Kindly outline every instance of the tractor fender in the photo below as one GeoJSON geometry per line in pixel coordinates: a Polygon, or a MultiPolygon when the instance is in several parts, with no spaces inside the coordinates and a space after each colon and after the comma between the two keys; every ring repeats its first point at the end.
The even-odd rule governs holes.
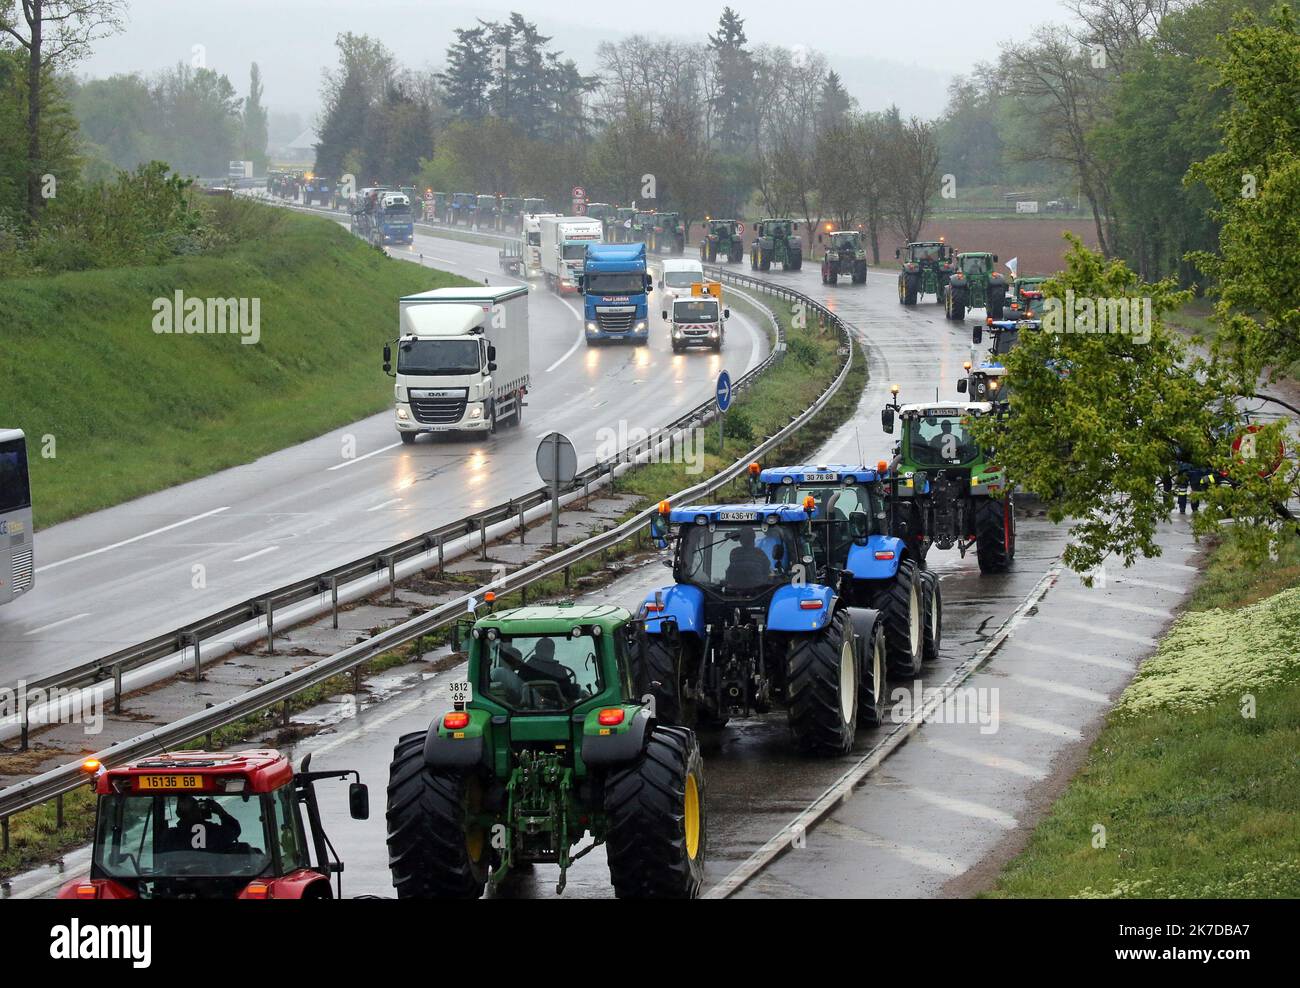
{"type": "Polygon", "coordinates": [[[992,272],[989,276],[989,282],[990,286],[995,285],[1005,286],[1007,282],[1004,275],[999,272],[992,272]]]}
{"type": "MultiPolygon", "coordinates": [[[[701,589],[688,585],[673,585],[659,590],[663,598],[664,610],[660,612],[646,612],[644,605],[642,609],[646,617],[646,631],[650,634],[661,634],[660,623],[664,621],[675,622],[680,633],[704,634],[703,608],[704,598],[701,589]]],[[[647,604],[655,602],[655,592],[651,592],[646,599],[647,604]]]]}
{"type": "Polygon", "coordinates": [[[893,536],[871,535],[864,545],[850,545],[845,568],[854,579],[893,579],[906,550],[904,540],[893,536]],[[877,552],[893,552],[891,559],[879,559],[875,556],[877,552]]]}
{"type": "Polygon", "coordinates": [[[478,764],[483,761],[485,749],[485,734],[490,731],[491,714],[485,710],[472,709],[468,711],[471,721],[463,730],[451,731],[444,727],[440,717],[431,724],[426,736],[424,752],[425,764],[431,768],[446,767],[464,767],[478,764]]]}
{"type": "Polygon", "coordinates": [[[642,705],[633,716],[617,727],[601,728],[596,724],[597,710],[589,713],[584,723],[581,747],[581,760],[588,766],[628,763],[637,760],[644,751],[648,735],[653,719],[648,708],[642,705]]]}
{"type": "Polygon", "coordinates": [[[830,587],[814,584],[799,586],[791,584],[781,587],[775,592],[769,605],[767,627],[768,631],[787,632],[805,632],[821,630],[830,620],[835,604],[835,593],[830,587]],[[806,601],[818,601],[821,606],[817,608],[806,608],[801,605],[806,601]]]}

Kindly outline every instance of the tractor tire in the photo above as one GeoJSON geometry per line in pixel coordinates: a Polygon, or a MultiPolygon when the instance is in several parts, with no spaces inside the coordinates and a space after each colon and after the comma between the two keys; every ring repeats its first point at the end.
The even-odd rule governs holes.
{"type": "Polygon", "coordinates": [[[901,304],[908,306],[913,306],[917,304],[917,283],[915,279],[900,277],[899,282],[899,300],[901,304]]]}
{"type": "Polygon", "coordinates": [[[938,659],[942,641],[942,597],[938,575],[931,571],[922,571],[921,575],[924,594],[923,662],[932,662],[938,659]]]}
{"type": "Polygon", "coordinates": [[[772,262],[770,254],[760,249],[759,254],[759,270],[766,272],[770,271],[772,262]]]}
{"type": "Polygon", "coordinates": [[[759,252],[757,248],[751,248],[750,253],[750,262],[751,270],[758,270],[759,262],[759,252]]]}
{"type": "Polygon", "coordinates": [[[923,593],[918,569],[912,559],[903,559],[900,563],[896,575],[879,594],[876,603],[883,616],[887,647],[888,670],[891,677],[906,678],[918,676],[922,670],[924,650],[923,593]]]}
{"type": "Polygon", "coordinates": [[[886,645],[883,624],[877,613],[853,608],[850,613],[861,648],[861,662],[858,680],[858,712],[859,722],[868,726],[877,726],[885,722],[889,707],[888,703],[886,645]]]}
{"type": "Polygon", "coordinates": [[[702,758],[694,733],[684,728],[658,725],[653,728],[642,756],[635,763],[609,772],[604,788],[604,807],[608,825],[606,849],[611,879],[617,898],[697,898],[702,885],[706,844],[705,790],[702,758]]]}
{"type": "Polygon", "coordinates": [[[1015,548],[1015,531],[1014,506],[1010,497],[1000,499],[984,498],[976,505],[975,518],[977,558],[981,573],[999,573],[1008,570],[1014,558],[1015,548]]]}
{"type": "Polygon", "coordinates": [[[821,278],[823,285],[830,285],[838,281],[837,277],[833,279],[830,273],[830,266],[824,262],[821,269],[821,278]]]}
{"type": "MultiPolygon", "coordinates": [[[[662,724],[693,727],[693,709],[683,710],[681,669],[682,647],[674,648],[667,644],[660,635],[647,635],[644,666],[640,660],[640,655],[634,649],[630,662],[634,687],[638,697],[650,693],[655,699],[656,717],[662,724]]],[[[674,352],[680,351],[674,343],[674,352]]]]}
{"type": "Polygon", "coordinates": [[[867,279],[867,265],[865,261],[855,263],[852,275],[852,282],[856,284],[864,284],[867,279]]]}
{"type": "Polygon", "coordinates": [[[740,261],[742,257],[743,251],[740,246],[736,246],[734,249],[728,252],[728,261],[731,263],[736,263],[740,261]]]}
{"type": "Polygon", "coordinates": [[[988,290],[988,302],[986,308],[986,315],[998,321],[1003,318],[1005,308],[1006,290],[1005,286],[990,286],[988,290]]]}
{"type": "Polygon", "coordinates": [[[717,259],[717,251],[716,246],[711,244],[707,250],[708,258],[707,256],[708,263],[715,263],[717,259]]]}
{"type": "Polygon", "coordinates": [[[398,898],[425,899],[435,898],[470,899],[482,897],[488,876],[491,850],[489,834],[481,830],[469,833],[466,826],[467,810],[478,787],[470,774],[428,768],[424,761],[425,730],[403,735],[395,746],[387,792],[387,843],[392,880],[398,898]]]}
{"type": "Polygon", "coordinates": [[[947,319],[954,321],[960,321],[964,318],[966,310],[966,298],[964,294],[950,289],[945,294],[945,307],[947,319]]]}
{"type": "Polygon", "coordinates": [[[801,250],[793,250],[788,252],[788,259],[785,265],[785,270],[792,271],[797,271],[801,270],[802,264],[802,254],[801,250]]]}
{"type": "Polygon", "coordinates": [[[819,633],[796,636],[791,643],[787,659],[788,701],[788,721],[796,748],[807,755],[842,756],[852,748],[857,726],[859,699],[858,671],[862,665],[862,648],[852,634],[849,617],[842,610],[832,615],[828,623],[819,633]]]}

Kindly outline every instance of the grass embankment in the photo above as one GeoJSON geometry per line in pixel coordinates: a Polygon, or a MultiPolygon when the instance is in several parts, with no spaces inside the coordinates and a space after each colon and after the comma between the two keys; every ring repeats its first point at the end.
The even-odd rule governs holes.
{"type": "Polygon", "coordinates": [[[1036,830],[1026,850],[1008,865],[991,895],[1005,897],[1131,897],[1152,898],[1295,897],[1300,894],[1300,540],[1290,543],[1274,563],[1250,569],[1230,535],[1213,553],[1205,578],[1184,614],[1141,667],[1108,719],[1084,766],[1036,830]],[[1095,847],[1093,827],[1105,826],[1105,847],[1095,847]]]}
{"type": "Polygon", "coordinates": [[[265,207],[237,246],[156,266],[82,272],[0,282],[5,311],[2,425],[24,428],[29,438],[36,524],[42,527],[241,464],[382,410],[391,401],[391,382],[379,370],[381,346],[394,335],[397,296],[469,281],[408,263],[387,259],[332,221],[265,207]],[[239,335],[155,334],[154,299],[172,299],[178,289],[187,298],[260,298],[260,342],[243,344],[239,335]],[[53,459],[43,456],[46,436],[53,437],[53,459]]]}

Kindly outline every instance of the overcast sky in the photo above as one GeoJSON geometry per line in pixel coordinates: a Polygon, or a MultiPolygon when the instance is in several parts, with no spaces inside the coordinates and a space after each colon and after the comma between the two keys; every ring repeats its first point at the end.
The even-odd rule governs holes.
{"type": "MultiPolygon", "coordinates": [[[[318,108],[317,89],[322,66],[334,64],[333,39],[343,31],[371,34],[384,42],[403,64],[413,67],[440,67],[454,27],[472,26],[476,17],[499,20],[515,9],[533,21],[585,70],[594,70],[596,45],[637,32],[703,40],[715,27],[724,3],[693,0],[648,0],[638,3],[585,0],[521,0],[502,5],[442,0],[129,0],[128,23],[123,34],[97,42],[95,54],[77,67],[78,74],[97,76],[136,71],[147,74],[190,58],[193,47],[203,45],[209,66],[227,74],[241,93],[246,92],[249,62],[261,64],[269,109],[299,111],[308,123],[318,108]]],[[[948,79],[995,55],[1005,37],[1024,38],[1034,24],[1068,17],[1056,0],[927,0],[921,3],[898,0],[740,0],[731,4],[743,17],[750,42],[806,47],[824,52],[866,109],[879,109],[892,100],[906,112],[930,117],[942,109],[948,79]]]]}

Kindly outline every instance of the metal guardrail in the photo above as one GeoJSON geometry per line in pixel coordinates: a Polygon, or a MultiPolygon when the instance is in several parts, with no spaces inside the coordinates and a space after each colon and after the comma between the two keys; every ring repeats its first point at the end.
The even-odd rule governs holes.
{"type": "MultiPolygon", "coordinates": [[[[468,602],[489,590],[504,594],[517,591],[605,551],[636,534],[648,524],[656,509],[652,507],[610,530],[523,567],[487,585],[297,671],[167,725],[108,747],[94,756],[101,764],[112,766],[171,749],[276,704],[368,660],[455,622],[466,613],[468,602]]],[[[708,273],[718,279],[805,304],[811,312],[842,335],[844,360],[836,377],[816,401],[769,438],[708,480],[671,496],[678,504],[710,495],[743,473],[748,463],[781,444],[826,406],[846,379],[852,364],[852,335],[841,320],[822,305],[793,290],[711,266],[708,273]]],[[[59,767],[0,791],[0,819],[7,829],[9,816],[67,794],[86,782],[79,762],[59,767]]],[[[784,335],[775,319],[779,342],[766,359],[735,382],[737,390],[748,386],[784,349],[784,335]]]]}

